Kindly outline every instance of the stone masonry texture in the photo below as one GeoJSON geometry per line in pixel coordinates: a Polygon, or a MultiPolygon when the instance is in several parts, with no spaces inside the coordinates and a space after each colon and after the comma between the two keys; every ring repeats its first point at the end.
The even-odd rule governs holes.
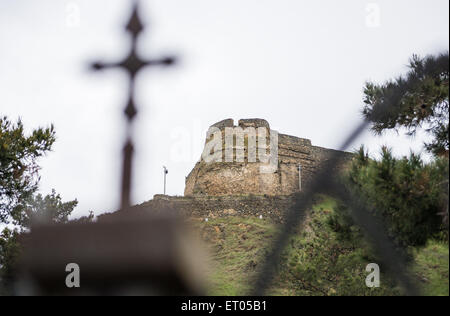
{"type": "MultiPolygon", "coordinates": [[[[278,133],[278,165],[274,173],[260,173],[260,167],[268,164],[259,161],[253,162],[248,162],[248,135],[244,134],[245,143],[244,156],[245,160],[241,162],[234,160],[227,163],[224,158],[225,142],[222,147],[222,162],[205,162],[203,158],[198,161],[186,179],[184,196],[191,196],[207,195],[218,196],[246,194],[267,195],[289,195],[300,191],[299,176],[299,166],[301,166],[301,187],[304,188],[313,177],[321,163],[327,160],[331,153],[336,153],[351,157],[349,153],[313,146],[310,140],[278,133]]],[[[258,128],[262,127],[267,129],[266,140],[269,144],[270,125],[265,119],[244,119],[238,121],[238,126],[244,129],[248,127],[258,128]]],[[[232,119],[227,119],[212,125],[222,131],[223,140],[225,135],[225,129],[235,127],[232,119]]],[[[238,147],[235,140],[233,147],[233,153],[238,147]]],[[[205,141],[205,145],[211,141],[211,137],[205,141]]]]}

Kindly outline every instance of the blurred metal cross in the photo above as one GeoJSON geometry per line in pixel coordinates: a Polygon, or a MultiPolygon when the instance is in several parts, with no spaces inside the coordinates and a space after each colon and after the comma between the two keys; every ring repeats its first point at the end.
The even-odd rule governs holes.
{"type": "Polygon", "coordinates": [[[117,68],[125,70],[128,74],[129,80],[129,94],[127,104],[125,108],[124,113],[127,119],[127,132],[125,144],[123,150],[123,165],[122,172],[121,195],[121,209],[123,210],[131,206],[130,198],[132,167],[132,159],[134,148],[131,134],[133,121],[137,112],[134,100],[135,80],[136,76],[140,70],[147,66],[161,65],[166,66],[171,65],[175,63],[175,57],[165,57],[160,59],[150,60],[144,60],[139,57],[137,53],[137,40],[144,27],[139,17],[138,10],[138,1],[134,1],[132,13],[128,23],[125,27],[126,31],[131,34],[131,48],[127,57],[121,61],[114,63],[110,63],[96,62],[91,65],[92,69],[97,71],[109,68],[117,68]]]}

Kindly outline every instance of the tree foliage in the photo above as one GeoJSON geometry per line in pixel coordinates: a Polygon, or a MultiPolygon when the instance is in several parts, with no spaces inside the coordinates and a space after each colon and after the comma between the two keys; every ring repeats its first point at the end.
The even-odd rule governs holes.
{"type": "Polygon", "coordinates": [[[448,155],[449,144],[449,52],[434,56],[428,56],[422,59],[415,54],[410,60],[408,74],[378,85],[371,82],[366,83],[364,91],[364,102],[363,115],[373,123],[372,130],[379,134],[388,129],[397,129],[404,126],[410,135],[416,134],[418,128],[424,128],[434,136],[432,142],[424,144],[427,150],[437,155],[448,155]]]}
{"type": "Polygon", "coordinates": [[[23,201],[31,198],[37,187],[39,179],[37,159],[50,150],[55,140],[55,134],[53,126],[46,128],[39,128],[32,131],[31,135],[26,136],[22,122],[13,123],[5,117],[0,118],[0,222],[5,222],[11,214],[13,210],[23,201]]]}
{"type": "MultiPolygon", "coordinates": [[[[33,130],[30,135],[25,135],[24,127],[20,119],[14,124],[4,116],[0,121],[0,223],[8,223],[11,219],[16,228],[12,230],[7,228],[0,232],[0,293],[7,294],[11,293],[11,288],[18,257],[21,251],[20,237],[26,230],[31,228],[32,223],[41,221],[57,223],[65,223],[78,202],[75,200],[64,203],[59,195],[53,189],[51,194],[44,196],[36,193],[38,186],[40,168],[36,160],[50,150],[55,140],[55,132],[53,126],[33,130]]],[[[88,217],[82,221],[92,221],[92,214],[88,217]]]]}
{"type": "Polygon", "coordinates": [[[6,295],[11,293],[12,289],[11,290],[12,283],[17,265],[17,259],[21,252],[21,245],[19,239],[20,234],[17,230],[13,230],[6,228],[0,232],[0,295],[6,295]]]}
{"type": "Polygon", "coordinates": [[[362,146],[358,153],[353,160],[349,173],[350,186],[358,196],[362,196],[376,213],[382,216],[392,237],[401,245],[406,246],[424,245],[430,237],[443,236],[448,237],[448,197],[447,193],[448,181],[448,159],[440,158],[426,165],[419,156],[411,153],[409,157],[404,157],[400,159],[394,158],[390,149],[383,147],[380,160],[371,160],[362,146]]]}
{"type": "Polygon", "coordinates": [[[63,202],[59,194],[56,194],[55,190],[52,190],[52,193],[44,197],[40,194],[31,196],[14,208],[12,215],[14,224],[19,225],[26,228],[30,228],[33,222],[56,223],[64,223],[68,222],[68,218],[79,201],[75,200],[67,202],[63,202]]]}

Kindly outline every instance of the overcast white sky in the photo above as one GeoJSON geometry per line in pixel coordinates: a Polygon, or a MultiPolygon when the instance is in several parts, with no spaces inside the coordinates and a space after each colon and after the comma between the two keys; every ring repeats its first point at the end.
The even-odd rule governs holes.
{"type": "MultiPolygon", "coordinates": [[[[413,53],[425,55],[449,50],[449,0],[396,0],[374,1],[352,0],[244,0],[155,0],[143,2],[141,14],[148,27],[142,36],[139,49],[141,55],[157,57],[166,54],[176,54],[182,62],[171,69],[152,69],[142,72],[138,80],[138,98],[139,112],[136,122],[136,152],[133,201],[140,204],[163,190],[162,164],[168,166],[168,195],[183,195],[184,179],[200,156],[205,134],[209,125],[226,118],[265,118],[278,132],[311,139],[314,145],[335,148],[361,117],[362,91],[365,80],[380,82],[406,71],[405,65],[413,53]]],[[[29,129],[53,123],[56,127],[57,141],[52,152],[40,160],[42,165],[40,191],[45,194],[55,188],[65,200],[77,198],[80,202],[73,216],[86,215],[90,209],[97,215],[105,211],[115,210],[118,204],[123,124],[122,111],[126,97],[125,75],[116,70],[94,74],[87,71],[88,62],[99,59],[117,60],[126,54],[128,39],[121,28],[129,16],[130,0],[39,0],[0,0],[0,114],[13,119],[21,117],[29,129]]],[[[396,155],[408,154],[410,149],[421,152],[423,137],[413,139],[393,133],[379,138],[366,132],[352,147],[357,148],[363,142],[375,155],[382,143],[393,146],[396,155]]]]}

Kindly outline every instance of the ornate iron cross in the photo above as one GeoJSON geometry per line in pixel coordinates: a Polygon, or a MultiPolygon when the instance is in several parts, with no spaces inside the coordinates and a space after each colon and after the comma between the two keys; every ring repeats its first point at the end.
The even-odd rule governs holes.
{"type": "Polygon", "coordinates": [[[138,1],[134,1],[132,13],[128,23],[125,27],[126,31],[130,34],[132,39],[130,52],[126,58],[121,61],[114,63],[110,63],[96,62],[91,65],[94,70],[98,71],[110,68],[117,68],[125,70],[128,74],[129,80],[129,94],[127,104],[125,108],[124,113],[127,119],[127,126],[126,139],[123,151],[123,165],[122,172],[121,195],[121,204],[120,206],[122,210],[127,209],[131,204],[130,198],[131,186],[132,164],[132,160],[134,149],[132,138],[132,124],[137,112],[134,100],[135,86],[135,82],[136,76],[140,70],[147,66],[161,65],[166,66],[174,64],[176,60],[174,57],[166,57],[154,60],[144,60],[139,57],[136,51],[137,41],[138,37],[143,30],[144,26],[139,18],[138,9],[138,1]]]}

